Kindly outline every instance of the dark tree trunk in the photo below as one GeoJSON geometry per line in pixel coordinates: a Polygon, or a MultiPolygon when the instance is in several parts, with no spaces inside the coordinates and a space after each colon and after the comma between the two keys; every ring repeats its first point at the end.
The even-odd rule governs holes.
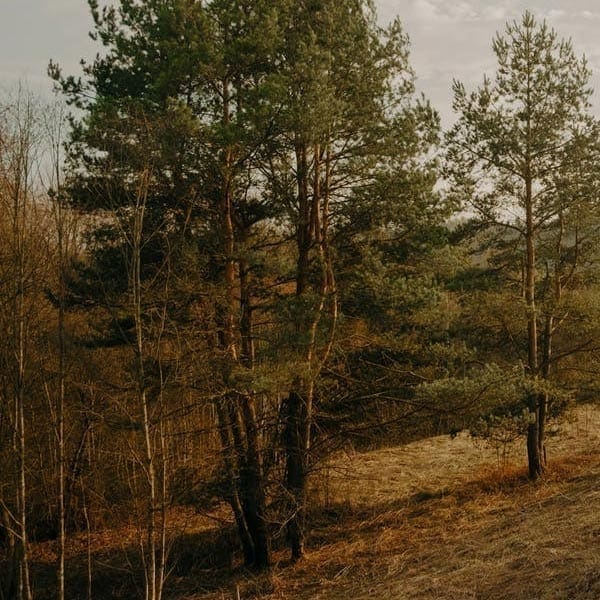
{"type": "MultiPolygon", "coordinates": [[[[310,417],[307,408],[307,399],[304,393],[305,384],[300,378],[295,381],[283,407],[284,415],[284,442],[286,461],[285,483],[289,505],[287,533],[293,561],[298,560],[304,555],[304,533],[306,514],[306,495],[308,472],[307,456],[308,444],[308,435],[305,430],[310,429],[310,417]]],[[[309,192],[309,166],[307,145],[302,140],[297,140],[295,150],[297,168],[296,180],[298,199],[297,248],[298,254],[296,272],[296,297],[300,298],[308,290],[310,267],[310,254],[315,234],[314,211],[314,196],[311,203],[309,192]]],[[[301,358],[307,351],[305,346],[299,338],[309,329],[310,315],[299,313],[296,317],[297,352],[301,358]]]]}
{"type": "Polygon", "coordinates": [[[0,540],[5,550],[5,558],[4,562],[6,566],[0,576],[0,600],[8,600],[17,597],[17,585],[19,564],[16,555],[16,549],[17,545],[15,542],[14,529],[11,525],[11,518],[9,512],[3,504],[0,504],[1,525],[0,530],[2,536],[0,540]]]}
{"type": "MultiPolygon", "coordinates": [[[[546,467],[546,452],[545,443],[546,425],[549,401],[546,392],[539,396],[538,403],[537,420],[539,429],[538,436],[538,447],[543,467],[546,467]]],[[[552,358],[552,342],[554,318],[550,313],[546,318],[543,341],[542,376],[545,380],[549,380],[551,371],[550,367],[552,358]]]]}
{"type": "Polygon", "coordinates": [[[548,404],[548,398],[546,394],[542,394],[539,399],[538,414],[538,450],[543,470],[546,467],[547,461],[545,441],[546,427],[548,404]]]}
{"type": "MultiPolygon", "coordinates": [[[[254,561],[251,566],[257,570],[268,570],[271,565],[271,545],[270,532],[266,517],[266,505],[265,476],[263,467],[262,446],[255,394],[251,391],[245,394],[237,394],[237,404],[244,443],[241,449],[243,453],[240,457],[240,493],[242,497],[247,526],[254,545],[254,561]]],[[[251,270],[248,261],[242,257],[239,262],[240,308],[240,330],[241,344],[240,363],[251,371],[254,367],[253,310],[251,288],[251,270]]],[[[245,229],[242,233],[243,240],[247,242],[245,229]]]]}
{"type": "Polygon", "coordinates": [[[244,564],[251,565],[254,561],[254,545],[246,522],[241,499],[239,494],[237,482],[239,478],[236,472],[234,454],[232,435],[232,429],[229,420],[228,412],[222,402],[217,402],[216,406],[219,423],[218,429],[220,437],[222,453],[227,481],[227,486],[224,495],[226,500],[232,508],[236,524],[244,558],[244,564]]]}
{"type": "Polygon", "coordinates": [[[535,421],[529,424],[527,435],[528,468],[529,474],[529,478],[532,480],[536,480],[543,474],[544,470],[542,456],[540,452],[540,433],[539,424],[536,417],[535,421]]]}
{"type": "MultiPolygon", "coordinates": [[[[229,502],[233,509],[244,554],[245,566],[261,569],[270,568],[270,537],[265,516],[266,510],[266,501],[261,461],[261,453],[257,419],[252,395],[232,393],[219,408],[221,440],[229,487],[229,502]]],[[[229,364],[225,369],[224,380],[226,384],[229,377],[230,367],[241,364],[252,369],[254,355],[252,333],[252,308],[249,283],[249,267],[246,261],[236,259],[236,238],[233,196],[233,148],[227,147],[223,152],[221,206],[223,243],[225,260],[224,276],[226,291],[225,306],[218,320],[221,333],[219,344],[229,364]],[[240,329],[236,330],[236,300],[237,293],[236,284],[239,280],[240,290],[240,329]],[[241,340],[240,352],[237,346],[237,332],[241,340]],[[239,279],[236,271],[236,263],[239,267],[239,279]]],[[[223,125],[229,125],[231,117],[230,83],[226,80],[222,81],[223,98],[223,125]]]]}
{"type": "Polygon", "coordinates": [[[307,415],[307,402],[298,391],[292,391],[289,395],[287,402],[287,409],[285,435],[286,455],[287,459],[286,470],[286,487],[289,493],[291,502],[288,526],[288,538],[293,560],[298,560],[304,555],[304,534],[306,518],[306,503],[308,476],[308,460],[307,415]]]}
{"type": "Polygon", "coordinates": [[[297,316],[296,331],[298,336],[297,351],[306,366],[307,376],[298,377],[288,397],[285,410],[286,486],[291,503],[288,525],[288,535],[293,560],[299,560],[304,554],[307,494],[310,466],[311,433],[315,383],[332,347],[337,315],[337,299],[335,291],[335,281],[328,242],[330,177],[331,173],[331,159],[329,148],[317,143],[311,148],[312,161],[308,161],[308,146],[298,140],[295,149],[297,167],[296,177],[298,201],[296,295],[299,299],[311,287],[318,297],[309,311],[304,304],[303,313],[297,316]],[[331,322],[328,342],[322,344],[319,340],[319,327],[327,310],[330,314],[331,322]],[[309,172],[309,164],[312,171],[312,178],[309,172]]]}
{"type": "Polygon", "coordinates": [[[244,455],[240,457],[240,493],[243,500],[244,513],[247,527],[253,542],[254,550],[254,559],[252,565],[247,565],[259,570],[264,570],[270,568],[271,560],[270,553],[270,534],[266,519],[266,499],[256,412],[253,396],[247,395],[238,398],[241,409],[241,415],[245,430],[245,440],[244,455]]]}
{"type": "MultiPolygon", "coordinates": [[[[525,177],[525,196],[526,230],[525,236],[526,248],[526,261],[525,270],[526,274],[525,289],[525,295],[527,310],[528,334],[528,360],[529,374],[531,378],[537,379],[539,375],[538,348],[538,335],[536,297],[535,289],[536,283],[536,259],[535,236],[536,232],[533,211],[533,196],[531,166],[531,158],[527,154],[525,177]]],[[[527,433],[527,447],[529,478],[536,481],[543,473],[544,467],[541,453],[542,443],[540,435],[543,430],[540,420],[540,396],[536,395],[529,404],[529,413],[530,421],[527,433]]]]}

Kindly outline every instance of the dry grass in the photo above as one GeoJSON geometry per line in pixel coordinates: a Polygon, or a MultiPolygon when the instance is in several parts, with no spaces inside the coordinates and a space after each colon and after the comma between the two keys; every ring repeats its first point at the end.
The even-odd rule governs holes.
{"type": "MultiPolygon", "coordinates": [[[[377,504],[413,494],[436,492],[453,487],[468,479],[477,479],[479,472],[510,470],[514,464],[526,464],[525,445],[521,442],[506,448],[505,458],[482,442],[476,443],[465,431],[455,437],[441,436],[415,442],[404,446],[336,457],[321,474],[321,489],[317,492],[321,504],[329,501],[349,503],[353,505],[368,505],[377,504]]],[[[591,451],[598,448],[600,437],[600,411],[589,406],[582,406],[577,408],[562,425],[557,435],[550,433],[547,445],[549,462],[566,455],[591,451]]]]}
{"type": "Polygon", "coordinates": [[[566,460],[555,466],[543,483],[535,486],[528,483],[522,471],[505,472],[500,478],[494,473],[441,492],[408,497],[399,501],[351,512],[349,522],[342,523],[336,534],[332,527],[324,528],[319,547],[313,551],[304,565],[289,570],[289,576],[299,582],[298,589],[285,591],[281,597],[337,599],[345,598],[362,599],[457,599],[478,598],[567,599],[600,598],[600,557],[596,550],[600,535],[600,462],[597,456],[585,454],[566,460]],[[302,577],[311,575],[316,584],[311,591],[302,590],[302,577]]]}
{"type": "MultiPolygon", "coordinates": [[[[298,565],[288,565],[285,554],[277,554],[279,562],[271,577],[249,578],[242,571],[198,569],[171,580],[168,598],[203,600],[242,599],[403,600],[521,599],[526,600],[600,600],[600,411],[583,407],[549,444],[551,466],[544,480],[534,485],[526,480],[522,447],[510,448],[509,462],[499,462],[494,450],[474,445],[467,435],[433,438],[402,447],[336,457],[317,479],[316,503],[307,558],[298,565]]],[[[202,535],[210,533],[211,523],[186,516],[182,519],[194,544],[202,543],[202,535]]],[[[103,541],[103,554],[116,547],[114,538],[103,541]]],[[[118,539],[127,540],[122,531],[118,539]]]]}

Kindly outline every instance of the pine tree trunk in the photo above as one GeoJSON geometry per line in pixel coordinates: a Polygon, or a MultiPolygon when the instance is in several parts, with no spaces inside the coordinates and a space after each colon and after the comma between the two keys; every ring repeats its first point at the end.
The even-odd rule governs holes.
{"type": "Polygon", "coordinates": [[[546,435],[546,427],[548,403],[548,398],[546,394],[542,394],[539,399],[538,416],[538,450],[542,466],[542,470],[546,468],[547,461],[545,441],[546,435]]]}
{"type": "Polygon", "coordinates": [[[337,317],[337,296],[335,288],[335,280],[328,241],[331,159],[329,147],[316,143],[312,149],[312,196],[309,197],[309,181],[307,147],[301,144],[296,145],[297,185],[299,215],[297,240],[298,252],[296,283],[296,297],[302,296],[308,288],[311,263],[311,252],[314,252],[314,263],[319,267],[320,280],[315,290],[318,294],[318,300],[307,314],[297,315],[297,335],[308,335],[308,340],[297,347],[306,366],[307,376],[297,379],[287,401],[285,440],[287,461],[286,466],[286,486],[290,497],[293,501],[288,527],[288,535],[293,560],[300,559],[304,555],[308,484],[310,468],[310,453],[315,383],[332,348],[337,317]],[[331,320],[328,341],[321,347],[318,341],[319,327],[327,311],[331,320]]]}
{"type": "Polygon", "coordinates": [[[246,510],[246,519],[249,531],[254,544],[254,567],[258,570],[264,570],[269,568],[271,563],[270,550],[270,536],[266,519],[266,497],[264,487],[264,478],[261,457],[256,413],[253,396],[248,395],[241,398],[243,420],[245,425],[246,435],[246,456],[241,478],[246,510]]]}
{"type": "Polygon", "coordinates": [[[221,451],[223,458],[227,481],[227,488],[224,495],[233,512],[242,549],[245,565],[250,566],[254,564],[255,560],[254,543],[248,525],[240,492],[240,475],[238,471],[234,448],[233,431],[230,414],[223,402],[216,402],[216,409],[219,422],[218,427],[221,445],[221,451]]]}
{"type": "MultiPolygon", "coordinates": [[[[266,498],[261,439],[258,420],[255,395],[251,391],[237,396],[238,405],[245,435],[245,453],[242,459],[241,470],[241,492],[244,498],[245,515],[248,529],[254,545],[254,563],[252,567],[257,570],[268,570],[271,565],[271,544],[270,533],[266,518],[266,498]]],[[[251,288],[251,273],[249,263],[245,258],[240,258],[239,264],[240,306],[240,362],[246,369],[253,370],[255,357],[253,333],[253,312],[251,288]]],[[[244,236],[243,243],[248,240],[244,236]]]]}
{"type": "MultiPolygon", "coordinates": [[[[526,257],[525,272],[526,276],[525,295],[527,314],[528,338],[528,360],[529,376],[534,379],[538,379],[538,336],[536,298],[535,290],[536,282],[536,266],[535,231],[533,208],[533,196],[531,168],[531,158],[527,153],[525,172],[525,206],[526,228],[525,236],[526,248],[526,257]]],[[[528,470],[530,479],[535,480],[542,476],[544,466],[542,460],[540,450],[541,443],[540,436],[542,429],[540,425],[540,412],[539,407],[540,399],[538,395],[529,403],[529,416],[530,420],[527,433],[528,470]]]]}
{"type": "MultiPolygon", "coordinates": [[[[291,505],[287,533],[293,560],[299,560],[304,554],[305,503],[308,471],[307,467],[306,442],[303,432],[306,426],[307,415],[306,402],[303,392],[305,384],[298,378],[288,396],[285,408],[285,424],[284,439],[286,459],[285,485],[291,505]]],[[[298,200],[297,244],[298,253],[296,275],[296,297],[301,297],[309,287],[310,252],[314,235],[314,229],[311,211],[314,205],[309,196],[309,175],[307,145],[297,140],[295,151],[297,168],[296,177],[298,200]]],[[[311,319],[304,314],[299,314],[296,318],[297,335],[301,335],[306,330],[311,319]]],[[[306,351],[300,344],[298,350],[300,355],[306,351]]]]}
{"type": "Polygon", "coordinates": [[[287,414],[285,440],[287,461],[286,468],[286,487],[293,503],[291,509],[288,526],[288,538],[293,560],[299,560],[304,554],[304,533],[306,517],[306,504],[308,469],[306,448],[307,442],[305,431],[306,425],[306,401],[298,391],[292,391],[289,395],[287,402],[287,414]]]}
{"type": "Polygon", "coordinates": [[[544,469],[543,465],[542,456],[540,452],[540,430],[536,415],[535,420],[529,424],[527,435],[528,470],[530,480],[537,480],[543,473],[544,469]]]}

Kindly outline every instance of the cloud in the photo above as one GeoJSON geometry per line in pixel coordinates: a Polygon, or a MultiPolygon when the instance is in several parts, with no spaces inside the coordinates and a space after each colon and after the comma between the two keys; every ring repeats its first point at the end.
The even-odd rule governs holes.
{"type": "Polygon", "coordinates": [[[568,16],[567,15],[566,11],[561,9],[551,9],[545,13],[544,17],[548,20],[554,20],[554,21],[563,19],[568,16]]]}
{"type": "Polygon", "coordinates": [[[510,16],[511,12],[508,6],[506,5],[486,6],[483,7],[481,13],[483,19],[491,21],[504,21],[510,16]]]}
{"type": "Polygon", "coordinates": [[[417,0],[412,2],[411,11],[413,17],[417,20],[423,20],[428,21],[433,20],[437,20],[438,16],[438,11],[436,6],[431,2],[427,0],[417,0]]]}
{"type": "MultiPolygon", "coordinates": [[[[489,5],[476,0],[462,0],[454,2],[448,2],[444,0],[409,0],[401,15],[404,20],[409,21],[422,22],[429,25],[458,23],[462,22],[499,21],[505,19],[509,13],[509,4],[507,0],[489,5]]],[[[384,12],[389,12],[391,8],[390,2],[382,1],[380,3],[384,12]]]]}
{"type": "Polygon", "coordinates": [[[592,12],[588,10],[585,10],[578,13],[578,16],[584,19],[589,20],[596,20],[600,19],[600,13],[594,12],[592,12]]]}
{"type": "Polygon", "coordinates": [[[444,22],[454,22],[472,19],[476,17],[477,13],[472,3],[464,0],[458,2],[448,3],[438,0],[413,0],[409,5],[408,12],[412,13],[412,17],[416,20],[426,21],[430,23],[443,21],[444,22]]]}

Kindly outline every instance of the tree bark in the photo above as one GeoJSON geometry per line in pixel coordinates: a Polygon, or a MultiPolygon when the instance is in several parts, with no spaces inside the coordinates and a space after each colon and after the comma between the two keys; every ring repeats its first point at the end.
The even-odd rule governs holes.
{"type": "MultiPolygon", "coordinates": [[[[528,362],[529,376],[536,381],[538,377],[538,341],[536,295],[535,291],[536,281],[536,260],[534,210],[532,162],[531,153],[531,116],[528,112],[526,139],[527,148],[526,150],[524,180],[525,186],[525,207],[526,227],[525,238],[526,246],[525,283],[525,295],[527,314],[528,336],[528,362]]],[[[527,432],[527,449],[529,478],[535,480],[543,474],[543,464],[540,452],[540,413],[539,409],[541,398],[537,393],[529,402],[529,417],[530,421],[527,432]]],[[[530,92],[528,87],[527,111],[530,110],[530,92]]]]}
{"type": "Polygon", "coordinates": [[[318,299],[310,309],[310,313],[297,315],[296,332],[299,338],[297,350],[305,365],[306,375],[297,378],[289,394],[285,408],[286,486],[292,503],[288,526],[288,536],[293,560],[298,560],[304,555],[308,483],[310,468],[310,453],[315,383],[323,365],[331,351],[337,313],[337,302],[332,264],[328,243],[329,203],[331,161],[328,147],[325,152],[320,144],[312,146],[312,196],[309,196],[309,177],[306,145],[297,143],[296,147],[298,208],[299,214],[297,242],[298,246],[298,257],[296,279],[296,295],[298,299],[305,294],[310,283],[311,251],[314,251],[319,270],[319,279],[315,289],[318,299]],[[318,352],[318,331],[328,304],[331,312],[331,328],[329,340],[318,352]],[[301,336],[308,336],[304,342],[301,336]]]}
{"type": "MultiPolygon", "coordinates": [[[[230,482],[229,501],[234,513],[243,550],[245,565],[260,570],[269,569],[271,562],[270,535],[266,519],[266,500],[264,476],[262,471],[260,435],[253,392],[241,393],[237,392],[227,393],[226,407],[219,407],[222,448],[230,482]]],[[[225,367],[224,378],[226,386],[231,367],[238,364],[252,370],[254,361],[254,347],[252,335],[252,307],[250,287],[250,272],[247,260],[236,260],[236,237],[233,198],[233,168],[234,156],[233,149],[229,146],[223,149],[221,183],[221,207],[224,255],[225,259],[224,277],[226,297],[219,324],[221,328],[220,345],[229,364],[225,367]],[[236,330],[236,285],[239,281],[240,307],[239,330],[236,330]],[[239,333],[241,343],[239,351],[235,333],[239,333]],[[236,263],[239,267],[239,279],[236,272],[236,263]]],[[[226,126],[231,122],[231,102],[230,83],[226,78],[222,81],[223,109],[222,123],[226,126]]]]}
{"type": "Polygon", "coordinates": [[[216,409],[219,422],[218,428],[221,444],[221,449],[227,480],[227,487],[224,495],[232,510],[236,524],[244,558],[244,563],[249,566],[254,563],[254,544],[246,520],[239,492],[239,475],[237,471],[229,412],[224,405],[224,401],[216,401],[216,409]]]}

